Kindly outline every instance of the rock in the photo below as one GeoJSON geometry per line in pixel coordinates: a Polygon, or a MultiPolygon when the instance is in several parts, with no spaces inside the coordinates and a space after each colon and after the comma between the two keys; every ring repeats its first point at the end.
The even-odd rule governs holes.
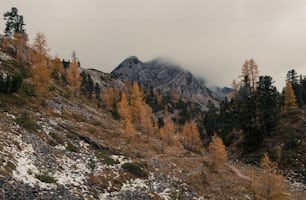
{"type": "Polygon", "coordinates": [[[165,92],[175,91],[178,97],[181,96],[186,99],[201,105],[203,109],[207,109],[208,102],[210,101],[216,105],[219,105],[216,99],[217,95],[214,95],[214,92],[207,88],[204,80],[196,77],[190,72],[185,70],[177,65],[161,59],[156,59],[148,62],[144,62],[140,61],[137,57],[133,56],[126,59],[115,69],[111,73],[111,75],[123,81],[127,80],[131,82],[138,81],[139,84],[143,85],[148,90],[152,88],[156,89],[164,93],[165,92]]]}

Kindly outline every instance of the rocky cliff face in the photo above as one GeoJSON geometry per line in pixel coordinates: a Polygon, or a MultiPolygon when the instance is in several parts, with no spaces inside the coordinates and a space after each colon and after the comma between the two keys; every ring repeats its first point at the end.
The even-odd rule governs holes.
{"type": "Polygon", "coordinates": [[[160,59],[156,59],[151,61],[145,62],[140,61],[137,57],[133,56],[126,59],[115,69],[111,73],[112,76],[116,77],[121,80],[128,80],[131,82],[137,81],[141,84],[145,86],[146,89],[153,88],[158,90],[163,93],[171,91],[175,91],[178,95],[188,100],[201,105],[205,109],[209,100],[217,105],[217,97],[212,91],[207,88],[203,79],[197,78],[190,72],[185,70],[179,66],[167,62],[160,59]]]}
{"type": "Polygon", "coordinates": [[[94,83],[98,83],[101,88],[101,89],[108,88],[122,88],[124,87],[124,83],[120,80],[116,79],[111,76],[111,74],[102,72],[98,70],[94,69],[82,69],[82,71],[85,71],[88,75],[89,73],[94,83]]]}

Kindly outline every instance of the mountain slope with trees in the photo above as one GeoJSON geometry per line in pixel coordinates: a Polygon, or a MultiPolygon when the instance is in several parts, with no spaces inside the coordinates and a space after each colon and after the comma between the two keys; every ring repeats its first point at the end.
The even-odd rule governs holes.
{"type": "MultiPolygon", "coordinates": [[[[155,63],[156,69],[175,72],[174,82],[166,82],[163,87],[169,88],[190,83],[190,95],[207,94],[207,110],[203,110],[195,99],[189,99],[187,91],[159,91],[158,84],[146,91],[144,82],[137,81],[127,82],[113,74],[108,74],[92,69],[83,69],[74,51],[69,62],[50,55],[48,50],[47,39],[43,33],[38,33],[32,44],[28,44],[23,19],[18,13],[15,7],[5,15],[11,20],[10,14],[18,19],[7,24],[10,35],[1,36],[0,55],[0,183],[0,199],[207,199],[302,199],[305,195],[305,140],[305,77],[299,75],[293,70],[289,71],[287,77],[287,86],[281,95],[274,86],[272,77],[259,75],[255,60],[247,60],[243,66],[241,80],[235,83],[231,95],[222,102],[218,102],[203,85],[186,71],[169,66],[165,67],[155,63]],[[247,165],[236,159],[253,164],[247,165]]],[[[143,67],[141,62],[135,58],[129,58],[127,65],[133,67],[143,67]]],[[[124,71],[128,74],[128,67],[124,64],[124,71]]],[[[152,71],[143,72],[142,78],[152,71]]],[[[120,71],[120,65],[116,71],[120,71]]]]}

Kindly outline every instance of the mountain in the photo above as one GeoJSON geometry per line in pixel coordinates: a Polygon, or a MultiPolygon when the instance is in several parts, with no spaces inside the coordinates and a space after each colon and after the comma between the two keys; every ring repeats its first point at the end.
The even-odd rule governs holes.
{"type": "MultiPolygon", "coordinates": [[[[0,182],[0,199],[6,200],[43,199],[54,199],[81,200],[85,199],[102,200],[120,200],[139,199],[143,200],[180,199],[252,199],[255,195],[260,195],[265,191],[274,191],[275,187],[265,186],[266,179],[261,179],[264,170],[255,166],[246,165],[238,161],[225,161],[222,168],[212,164],[215,156],[203,146],[199,151],[193,151],[185,146],[185,141],[191,141],[189,137],[182,137],[182,127],[178,124],[180,118],[175,117],[177,127],[174,133],[166,135],[155,125],[151,133],[143,129],[138,129],[132,133],[126,132],[121,120],[112,117],[112,113],[103,105],[111,95],[98,97],[73,91],[66,79],[58,75],[55,67],[50,67],[53,71],[47,96],[43,102],[35,91],[33,79],[30,75],[31,63],[18,64],[14,54],[8,54],[0,48],[0,182]],[[22,75],[21,83],[17,82],[16,75],[22,75]],[[168,137],[173,138],[173,143],[169,143],[168,137]],[[259,174],[259,178],[250,177],[259,174]],[[250,178],[254,184],[250,185],[250,178]]],[[[131,67],[136,76],[147,87],[154,87],[163,91],[175,91],[194,101],[209,99],[216,101],[212,96],[211,91],[206,88],[204,82],[196,78],[190,73],[175,65],[157,60],[144,63],[133,57],[116,70],[123,70],[121,77],[125,74],[133,75],[127,68],[131,67]],[[153,68],[159,81],[153,80],[150,86],[146,81],[153,68]],[[150,69],[143,70],[144,66],[155,66],[150,69]]],[[[129,79],[117,78],[115,73],[109,74],[93,69],[80,69],[90,75],[92,81],[99,84],[101,90],[116,88],[119,95],[120,91],[128,91],[128,87],[122,82],[129,79]]],[[[292,199],[303,199],[305,195],[305,184],[288,179],[289,190],[287,194],[292,199]]],[[[186,102],[179,102],[168,110],[172,114],[180,109],[185,118],[189,111],[194,115],[193,106],[186,102]]],[[[280,131],[296,130],[303,131],[305,112],[294,128],[280,128],[280,131]]],[[[117,108],[119,103],[119,96],[113,95],[111,105],[117,108]]],[[[169,105],[169,101],[161,101],[162,106],[169,105]]],[[[272,175],[266,175],[269,180],[274,180],[272,175]]],[[[286,122],[291,125],[297,122],[286,122]]]]}
{"type": "Polygon", "coordinates": [[[142,62],[136,56],[131,56],[126,59],[116,68],[111,72],[111,75],[123,81],[127,80],[131,82],[137,81],[141,84],[147,89],[153,88],[156,89],[162,93],[166,93],[171,91],[175,91],[177,95],[188,101],[199,104],[204,110],[207,109],[208,102],[210,101],[216,105],[218,104],[217,95],[209,89],[207,88],[204,80],[196,77],[190,72],[177,65],[162,59],[156,59],[146,62],[142,62]]]}

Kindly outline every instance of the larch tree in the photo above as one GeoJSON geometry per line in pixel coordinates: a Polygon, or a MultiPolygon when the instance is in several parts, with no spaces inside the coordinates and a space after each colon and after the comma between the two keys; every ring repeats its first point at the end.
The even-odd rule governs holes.
{"type": "Polygon", "coordinates": [[[147,137],[147,142],[149,138],[149,137],[154,131],[153,117],[152,113],[153,113],[152,109],[149,105],[145,104],[142,106],[143,110],[141,112],[140,110],[140,115],[141,129],[143,132],[147,137]]]}
{"type": "Polygon", "coordinates": [[[181,134],[181,140],[183,145],[185,149],[196,152],[200,152],[202,147],[202,142],[196,125],[195,122],[191,121],[184,123],[184,125],[181,134]]]}
{"type": "Polygon", "coordinates": [[[38,32],[35,37],[34,42],[32,45],[32,50],[34,50],[30,53],[32,54],[31,57],[33,61],[33,59],[37,62],[41,64],[39,65],[45,65],[46,67],[48,62],[49,56],[48,52],[50,51],[50,50],[47,45],[47,40],[45,34],[38,32]]]}
{"type": "Polygon", "coordinates": [[[261,160],[260,165],[262,169],[262,172],[256,173],[251,176],[251,182],[250,187],[253,194],[254,199],[264,199],[277,200],[288,199],[287,186],[285,180],[285,179],[281,174],[277,173],[277,165],[276,163],[271,161],[266,152],[261,160]]]}
{"type": "Polygon", "coordinates": [[[125,92],[123,92],[121,96],[121,99],[118,105],[118,110],[120,117],[120,123],[125,131],[130,135],[132,135],[135,133],[135,129],[133,124],[132,121],[132,115],[130,106],[125,92]]]}
{"type": "Polygon", "coordinates": [[[79,91],[82,81],[80,73],[77,59],[75,51],[73,51],[72,55],[72,59],[69,65],[68,71],[67,74],[67,80],[69,85],[71,89],[74,93],[74,95],[77,95],[78,90],[79,91]]]}
{"type": "Polygon", "coordinates": [[[49,50],[47,46],[47,40],[44,34],[39,32],[40,33],[37,33],[36,37],[32,46],[32,50],[30,54],[30,59],[32,63],[32,67],[31,70],[33,79],[33,83],[35,88],[36,93],[41,99],[44,104],[45,100],[49,92],[49,90],[51,79],[51,73],[48,64],[48,56],[49,58],[48,52],[49,50]]]}
{"type": "Polygon", "coordinates": [[[215,169],[222,169],[227,160],[227,153],[225,145],[223,143],[222,139],[215,134],[214,134],[211,139],[211,141],[209,145],[209,152],[211,155],[211,167],[215,169]]]}
{"type": "Polygon", "coordinates": [[[256,82],[258,81],[259,75],[258,66],[254,60],[253,59],[247,60],[246,60],[242,67],[241,75],[238,77],[242,78],[243,81],[247,75],[249,82],[250,80],[250,86],[252,91],[255,91],[256,87],[256,82]]]}
{"type": "Polygon", "coordinates": [[[112,88],[104,88],[102,91],[102,95],[103,103],[105,107],[108,111],[113,111],[114,107],[114,105],[116,105],[120,98],[120,95],[118,89],[112,88]]]}
{"type": "Polygon", "coordinates": [[[65,71],[64,66],[62,62],[58,56],[55,56],[53,60],[52,61],[53,72],[52,72],[54,77],[58,79],[60,79],[65,75],[65,71]]]}
{"type": "Polygon", "coordinates": [[[286,86],[284,90],[284,106],[283,110],[286,112],[290,112],[296,110],[298,108],[295,95],[294,92],[294,91],[290,82],[288,80],[286,83],[286,86]]]}
{"type": "Polygon", "coordinates": [[[165,108],[164,119],[163,118],[164,125],[159,131],[159,132],[161,139],[165,141],[168,145],[172,145],[176,144],[175,131],[176,131],[175,128],[174,122],[172,120],[167,110],[167,108],[165,108]]]}
{"type": "Polygon", "coordinates": [[[141,90],[140,89],[139,85],[137,81],[135,81],[132,86],[131,93],[131,105],[133,121],[135,125],[136,128],[140,130],[141,128],[141,117],[140,112],[144,110],[143,105],[143,95],[141,90]]]}

